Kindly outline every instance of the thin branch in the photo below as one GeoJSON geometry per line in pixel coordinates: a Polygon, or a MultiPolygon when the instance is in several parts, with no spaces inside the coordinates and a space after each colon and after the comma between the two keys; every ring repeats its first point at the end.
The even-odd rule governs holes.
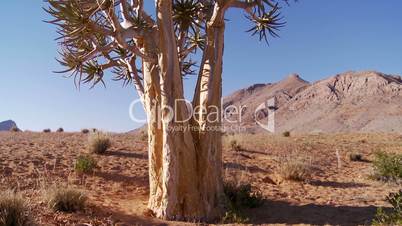
{"type": "Polygon", "coordinates": [[[126,63],[130,74],[134,80],[133,82],[139,95],[142,100],[144,96],[144,87],[141,81],[141,79],[138,73],[137,68],[135,63],[136,59],[137,58],[133,57],[130,59],[126,59],[126,63]]]}

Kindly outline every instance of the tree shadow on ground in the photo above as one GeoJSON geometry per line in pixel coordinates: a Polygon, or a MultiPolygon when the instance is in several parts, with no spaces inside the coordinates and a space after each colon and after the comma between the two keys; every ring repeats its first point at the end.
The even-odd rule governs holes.
{"type": "Polygon", "coordinates": [[[351,188],[356,188],[367,187],[368,185],[366,184],[350,182],[344,182],[326,181],[312,180],[307,183],[314,186],[330,187],[335,188],[344,188],[342,189],[351,188]]]}
{"type": "Polygon", "coordinates": [[[96,171],[98,172],[94,172],[94,176],[100,177],[107,181],[111,182],[122,183],[134,184],[138,186],[142,186],[144,187],[148,186],[149,181],[147,176],[140,177],[136,176],[130,176],[124,175],[117,173],[106,172],[96,171]]]}
{"type": "Polygon", "coordinates": [[[237,163],[227,162],[224,163],[224,168],[227,169],[237,169],[251,172],[252,173],[258,172],[263,173],[268,173],[268,171],[264,169],[260,168],[256,166],[245,166],[241,164],[237,163]]]}
{"type": "Polygon", "coordinates": [[[303,205],[296,205],[283,201],[271,201],[267,200],[262,207],[255,209],[251,209],[246,212],[250,219],[250,223],[255,224],[287,224],[285,225],[298,224],[325,225],[366,225],[370,223],[375,215],[377,207],[373,206],[365,206],[361,207],[353,206],[344,206],[322,205],[311,204],[303,205]]]}
{"type": "Polygon", "coordinates": [[[241,149],[242,152],[246,152],[252,154],[257,154],[266,155],[269,153],[265,152],[257,151],[253,150],[241,149]]]}
{"type": "Polygon", "coordinates": [[[121,150],[117,150],[113,151],[114,150],[107,152],[103,155],[110,156],[120,157],[127,158],[145,159],[149,159],[148,158],[146,154],[130,152],[121,150]]]}
{"type": "Polygon", "coordinates": [[[144,215],[140,212],[136,215],[128,214],[121,211],[113,210],[109,208],[104,208],[97,206],[91,206],[92,214],[93,216],[98,217],[106,217],[110,219],[113,223],[113,225],[142,225],[163,226],[167,226],[168,224],[160,222],[159,220],[143,216],[144,215]]]}

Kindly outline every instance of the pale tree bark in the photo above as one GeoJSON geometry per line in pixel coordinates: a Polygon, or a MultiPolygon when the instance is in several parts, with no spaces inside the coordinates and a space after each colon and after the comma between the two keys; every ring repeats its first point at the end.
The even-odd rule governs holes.
{"type": "Polygon", "coordinates": [[[144,9],[144,0],[128,0],[106,1],[77,1],[49,0],[51,5],[47,12],[56,18],[49,22],[54,24],[60,28],[59,33],[63,35],[61,59],[60,63],[68,68],[61,73],[71,72],[78,81],[103,83],[104,70],[113,68],[118,80],[133,82],[144,106],[148,121],[149,169],[150,193],[148,208],[159,218],[175,220],[214,220],[222,214],[224,197],[222,179],[222,151],[221,124],[222,73],[225,22],[224,17],[225,11],[230,7],[242,9],[250,15],[249,19],[258,25],[250,30],[260,34],[260,38],[266,38],[267,32],[276,35],[276,31],[281,25],[277,5],[267,0],[231,0],[199,1],[193,7],[202,7],[191,18],[197,17],[192,23],[199,31],[191,33],[185,18],[181,21],[173,20],[172,3],[181,4],[177,1],[167,0],[156,0],[156,22],[144,9]],[[184,92],[182,74],[189,74],[186,65],[192,65],[188,55],[198,49],[202,49],[203,53],[193,101],[195,119],[188,121],[190,114],[185,103],[176,101],[184,99],[184,92]],[[78,31],[90,31],[95,35],[83,35],[78,31]],[[137,59],[141,59],[142,70],[137,69],[137,59]],[[205,49],[202,47],[205,34],[205,49]],[[115,9],[116,4],[120,6],[120,10],[115,9]],[[82,74],[88,75],[82,79],[82,74]]]}
{"type": "Polygon", "coordinates": [[[201,219],[204,215],[200,201],[200,194],[198,189],[196,151],[192,137],[191,132],[182,128],[186,128],[188,122],[179,122],[187,118],[189,114],[185,103],[179,103],[175,106],[176,101],[184,98],[183,86],[177,50],[176,40],[173,29],[172,12],[172,3],[170,0],[157,2],[157,22],[159,30],[159,61],[161,92],[162,138],[162,161],[161,170],[161,177],[157,183],[161,185],[161,194],[156,193],[159,197],[151,197],[149,206],[157,217],[166,219],[187,220],[193,220],[201,219]],[[174,119],[170,120],[173,115],[174,119]],[[169,111],[170,108],[173,112],[169,111]]]}
{"type": "MultiPolygon", "coordinates": [[[[161,125],[161,116],[160,112],[161,106],[161,101],[160,76],[159,78],[160,71],[158,65],[154,63],[143,62],[142,69],[144,77],[144,103],[148,124],[148,148],[149,170],[150,191],[149,202],[149,209],[154,210],[158,208],[162,205],[162,198],[163,193],[162,180],[163,152],[163,133],[161,125]]],[[[144,52],[150,55],[157,55],[156,32],[154,31],[147,34],[148,38],[144,40],[143,46],[144,52]]]]}
{"type": "Polygon", "coordinates": [[[222,172],[222,133],[221,128],[222,124],[221,119],[222,77],[223,56],[224,44],[224,34],[225,26],[223,17],[224,10],[218,3],[214,10],[214,16],[210,23],[207,24],[206,35],[206,45],[202,59],[200,70],[193,101],[193,108],[199,111],[195,112],[197,119],[195,123],[199,126],[200,132],[196,134],[198,139],[197,145],[198,153],[198,176],[201,182],[199,186],[202,196],[202,200],[209,218],[215,218],[222,214],[224,194],[223,195],[222,172]]]}
{"type": "MultiPolygon", "coordinates": [[[[223,50],[224,28],[223,20],[219,23],[209,24],[207,31],[207,45],[204,53],[200,79],[197,86],[195,102],[200,106],[210,108],[207,113],[213,117],[207,119],[205,114],[201,115],[197,123],[181,122],[189,117],[188,109],[184,102],[174,102],[184,98],[183,85],[177,49],[177,45],[172,24],[171,1],[158,1],[157,8],[157,17],[159,44],[159,70],[160,88],[160,106],[162,110],[159,115],[151,110],[152,106],[147,111],[149,121],[150,183],[150,198],[148,207],[160,218],[181,220],[214,220],[222,214],[223,207],[222,164],[221,130],[219,130],[221,123],[220,119],[222,61],[223,50]],[[171,120],[168,109],[173,109],[175,119],[171,120]],[[200,131],[192,131],[190,126],[197,126],[200,131]],[[213,131],[206,131],[207,127],[214,127],[213,131]],[[157,127],[161,122],[161,128],[157,127]]],[[[155,78],[145,74],[145,96],[149,96],[145,103],[149,105],[149,101],[154,98],[149,90],[156,81],[148,82],[147,77],[155,78]]]]}

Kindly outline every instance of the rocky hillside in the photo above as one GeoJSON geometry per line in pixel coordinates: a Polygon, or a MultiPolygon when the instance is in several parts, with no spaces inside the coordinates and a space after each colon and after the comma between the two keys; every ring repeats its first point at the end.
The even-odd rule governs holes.
{"type": "Polygon", "coordinates": [[[7,121],[0,122],[0,131],[9,131],[11,128],[16,127],[17,127],[16,123],[15,122],[11,120],[7,120],[7,121]]]}
{"type": "Polygon", "coordinates": [[[263,103],[272,98],[276,98],[275,126],[276,132],[290,131],[299,132],[402,132],[402,80],[400,76],[393,76],[371,71],[365,72],[346,72],[311,84],[303,80],[297,75],[291,75],[282,81],[274,84],[258,84],[236,92],[224,99],[224,106],[233,105],[242,107],[242,122],[238,124],[250,131],[257,131],[262,129],[255,122],[255,118],[262,122],[267,119],[267,111],[255,113],[255,109],[263,103]]]}

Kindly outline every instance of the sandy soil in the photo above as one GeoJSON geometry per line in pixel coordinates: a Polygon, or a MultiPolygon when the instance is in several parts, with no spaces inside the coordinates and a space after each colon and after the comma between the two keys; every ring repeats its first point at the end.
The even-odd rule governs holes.
{"type": "MultiPolygon", "coordinates": [[[[398,190],[400,185],[369,180],[372,169],[371,161],[375,151],[402,152],[402,135],[367,134],[309,135],[286,137],[259,134],[257,135],[237,135],[233,137],[226,137],[224,156],[224,176],[250,182],[254,189],[261,191],[267,201],[262,207],[246,211],[250,219],[250,224],[275,225],[360,225],[369,224],[378,206],[388,206],[384,199],[387,194],[398,190]],[[314,168],[311,178],[305,182],[292,182],[283,180],[277,172],[284,159],[293,156],[303,156],[308,158],[314,168]],[[351,162],[348,157],[349,152],[361,152],[367,161],[361,162],[351,162]],[[231,151],[228,144],[230,139],[237,139],[243,150],[239,152],[231,151]]],[[[95,156],[100,167],[92,174],[84,176],[76,175],[73,170],[74,162],[78,155],[85,152],[86,148],[87,135],[76,133],[18,133],[0,132],[0,190],[14,189],[22,193],[27,200],[37,222],[42,225],[110,225],[189,225],[191,223],[167,222],[150,218],[144,215],[147,201],[148,187],[146,142],[141,140],[140,136],[129,134],[112,135],[113,146],[107,154],[95,156]],[[75,186],[85,191],[89,198],[89,205],[83,213],[55,213],[48,209],[41,195],[42,189],[53,184],[75,186]]]]}

